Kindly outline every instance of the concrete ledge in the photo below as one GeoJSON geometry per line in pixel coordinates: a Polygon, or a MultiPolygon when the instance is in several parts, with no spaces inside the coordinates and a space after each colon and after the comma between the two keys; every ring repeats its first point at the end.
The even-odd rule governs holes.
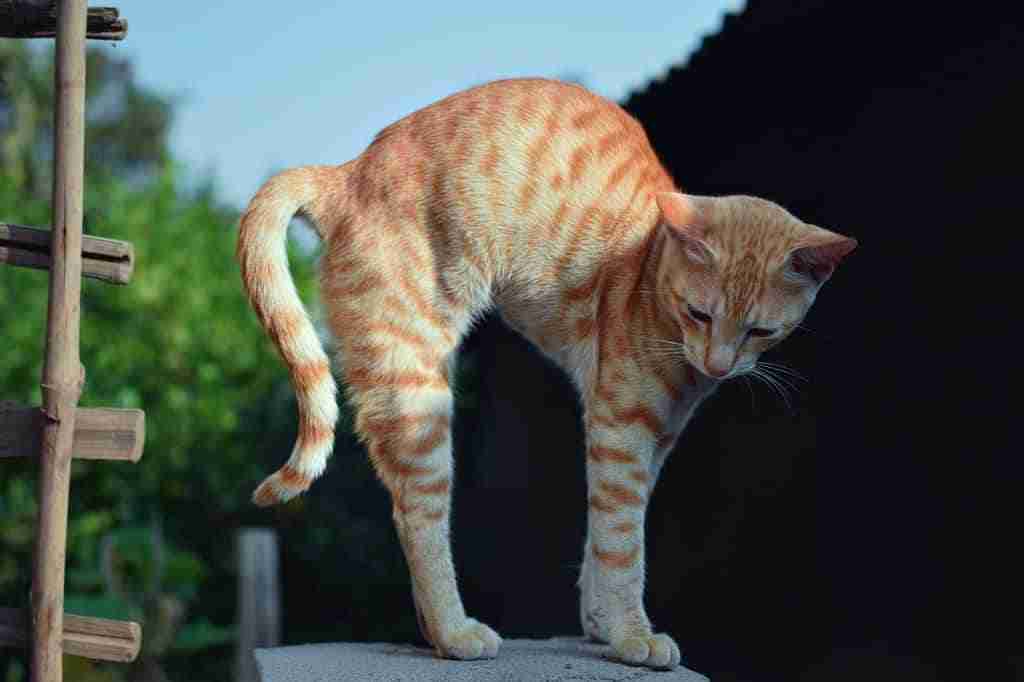
{"type": "Polygon", "coordinates": [[[598,680],[607,682],[656,680],[660,682],[709,682],[707,677],[684,668],[668,671],[657,671],[625,665],[608,659],[609,647],[589,642],[580,638],[557,638],[546,640],[504,640],[498,659],[483,661],[453,661],[436,658],[431,650],[407,645],[380,643],[328,643],[254,650],[262,682],[336,682],[344,680],[370,680],[382,682],[493,682],[540,681],[558,682],[598,680]]]}

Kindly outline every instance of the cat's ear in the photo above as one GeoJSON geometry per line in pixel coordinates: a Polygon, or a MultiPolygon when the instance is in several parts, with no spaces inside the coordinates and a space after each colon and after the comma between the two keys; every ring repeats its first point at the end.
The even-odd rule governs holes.
{"type": "Polygon", "coordinates": [[[691,260],[704,265],[712,265],[715,255],[714,250],[709,244],[707,238],[708,225],[692,196],[676,192],[659,192],[655,196],[665,226],[672,235],[680,241],[686,254],[691,260]]]}
{"type": "Polygon", "coordinates": [[[817,284],[822,284],[829,278],[843,259],[857,247],[858,243],[855,239],[814,226],[810,226],[810,231],[795,243],[790,258],[790,268],[794,273],[811,278],[817,284]]]}

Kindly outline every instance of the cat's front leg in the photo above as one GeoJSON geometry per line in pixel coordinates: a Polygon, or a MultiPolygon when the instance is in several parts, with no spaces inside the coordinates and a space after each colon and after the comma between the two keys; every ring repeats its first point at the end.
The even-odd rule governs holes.
{"type": "Polygon", "coordinates": [[[585,631],[593,637],[611,644],[617,656],[624,662],[656,668],[673,668],[681,662],[679,648],[669,635],[654,633],[644,607],[644,521],[650,490],[653,485],[652,465],[663,428],[653,407],[641,404],[627,407],[597,404],[588,406],[587,429],[588,530],[581,580],[581,613],[585,631]]]}

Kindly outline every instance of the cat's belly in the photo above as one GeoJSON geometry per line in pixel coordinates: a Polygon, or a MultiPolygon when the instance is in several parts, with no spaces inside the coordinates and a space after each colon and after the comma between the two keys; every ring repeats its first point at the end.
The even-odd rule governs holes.
{"type": "Polygon", "coordinates": [[[511,309],[499,306],[498,310],[504,322],[512,329],[521,335],[546,354],[553,357],[562,348],[567,344],[557,320],[547,319],[542,310],[547,306],[538,306],[541,310],[535,310],[533,315],[528,311],[511,309]]]}
{"type": "Polygon", "coordinates": [[[579,334],[574,332],[561,303],[557,298],[550,300],[539,299],[525,303],[518,300],[514,306],[508,301],[502,302],[501,296],[497,297],[498,309],[503,320],[509,327],[521,335],[558,366],[567,371],[580,389],[588,368],[593,365],[596,348],[593,338],[580,338],[579,334]]]}

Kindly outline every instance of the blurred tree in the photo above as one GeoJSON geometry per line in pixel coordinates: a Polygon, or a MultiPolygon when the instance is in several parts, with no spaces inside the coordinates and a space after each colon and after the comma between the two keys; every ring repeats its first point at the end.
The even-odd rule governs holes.
{"type": "MultiPolygon", "coordinates": [[[[87,139],[86,172],[91,178],[97,174],[111,175],[135,181],[153,178],[169,158],[167,135],[172,118],[173,101],[146,89],[135,81],[132,65],[127,59],[114,56],[109,48],[91,48],[87,54],[87,139]]],[[[0,43],[0,166],[25,190],[35,196],[49,196],[52,156],[53,50],[31,49],[25,41],[7,40],[0,43]]]]}
{"type": "MultiPolygon", "coordinates": [[[[68,535],[67,608],[83,615],[142,620],[145,646],[137,666],[98,665],[81,658],[67,660],[68,680],[228,679],[231,659],[224,651],[236,611],[233,532],[242,525],[272,525],[282,532],[286,640],[317,641],[340,638],[411,639],[417,631],[409,599],[407,571],[393,534],[387,493],[379,485],[343,410],[329,475],[309,494],[267,513],[249,504],[250,493],[260,479],[284,462],[296,435],[294,396],[284,368],[244,297],[234,254],[237,212],[220,204],[211,184],[192,191],[168,151],[167,135],[174,103],[136,84],[130,64],[102,48],[89,50],[85,232],[133,242],[137,263],[134,279],[126,288],[84,280],[82,304],[81,355],[87,374],[82,406],[142,407],[146,412],[146,453],[139,464],[75,461],[68,535]],[[368,614],[383,606],[406,620],[372,619],[368,614]],[[346,611],[359,614],[348,621],[337,616],[346,611]]],[[[14,41],[0,42],[0,220],[36,226],[49,225],[52,106],[52,56],[14,41]]],[[[10,313],[0,317],[0,400],[39,405],[47,290],[45,272],[0,267],[0,304],[10,313]]],[[[35,521],[35,460],[31,457],[0,462],[0,605],[27,605],[35,521]]],[[[478,363],[471,346],[463,353],[456,380],[460,451],[472,449],[478,363]]],[[[303,299],[316,318],[313,258],[309,245],[292,251],[292,273],[303,299]]],[[[0,649],[0,680],[23,680],[24,667],[15,651],[0,649]]]]}
{"type": "MultiPolygon", "coordinates": [[[[294,432],[286,375],[243,295],[234,255],[236,211],[219,204],[211,186],[183,191],[180,172],[169,159],[166,137],[173,103],[137,85],[128,62],[107,56],[103,49],[89,51],[85,232],[133,242],[137,260],[136,276],[127,288],[85,280],[82,301],[81,356],[88,373],[82,406],[143,407],[147,413],[145,458],[138,464],[75,461],[69,519],[67,601],[69,610],[86,615],[143,619],[146,665],[131,669],[133,679],[160,679],[159,656],[173,668],[176,654],[200,679],[203,657],[195,654],[228,641],[234,608],[231,531],[255,512],[249,504],[250,490],[266,471],[262,455],[266,431],[294,432]],[[155,523],[162,526],[162,539],[153,540],[148,533],[155,523]],[[104,563],[103,546],[120,559],[104,563]]],[[[0,220],[36,226],[49,225],[52,58],[13,40],[0,43],[0,220]]],[[[0,400],[39,405],[47,294],[47,273],[3,266],[0,270],[0,303],[9,313],[0,317],[0,400]]],[[[0,605],[26,606],[35,520],[35,461],[33,456],[3,461],[0,477],[0,605]]],[[[120,679],[130,668],[94,665],[81,659],[73,661],[74,679],[120,679]]],[[[292,271],[305,300],[313,301],[311,256],[295,253],[292,271]]],[[[20,680],[24,667],[11,650],[0,650],[0,680],[20,680]]],[[[212,679],[227,678],[229,657],[213,649],[206,657],[212,679]]]]}
{"type": "MultiPolygon", "coordinates": [[[[136,189],[113,178],[91,183],[87,193],[87,228],[90,234],[128,239],[135,245],[138,268],[133,282],[123,289],[89,281],[83,286],[81,356],[88,373],[82,406],[141,407],[147,411],[147,452],[139,465],[104,462],[75,462],[68,542],[69,570],[96,568],[102,538],[119,528],[164,518],[167,534],[177,545],[194,546],[197,534],[208,537],[204,559],[221,562],[217,571],[230,570],[230,546],[221,534],[210,534],[211,524],[227,523],[248,506],[249,491],[265,468],[260,458],[262,434],[275,426],[266,420],[264,404],[286,378],[242,292],[233,256],[235,213],[217,206],[210,196],[184,196],[176,187],[173,170],[167,166],[154,181],[136,189]],[[246,422],[247,414],[261,423],[246,422]]],[[[0,300],[18,314],[0,317],[0,335],[7,348],[0,359],[3,398],[38,405],[46,308],[46,273],[5,267],[0,270],[0,300]]],[[[27,595],[34,522],[34,458],[4,460],[0,488],[0,591],[8,604],[27,595]]],[[[7,176],[0,177],[0,215],[13,222],[46,224],[48,211],[44,201],[24,198],[20,187],[7,176]]],[[[311,262],[296,256],[293,270],[304,295],[310,294],[311,262]]],[[[102,586],[74,582],[69,572],[69,597],[106,593],[102,586]]],[[[292,410],[278,409],[284,433],[291,430],[292,410]]],[[[198,586],[191,583],[179,596],[194,597],[198,586]]],[[[79,605],[103,606],[103,602],[78,601],[79,605]]]]}

